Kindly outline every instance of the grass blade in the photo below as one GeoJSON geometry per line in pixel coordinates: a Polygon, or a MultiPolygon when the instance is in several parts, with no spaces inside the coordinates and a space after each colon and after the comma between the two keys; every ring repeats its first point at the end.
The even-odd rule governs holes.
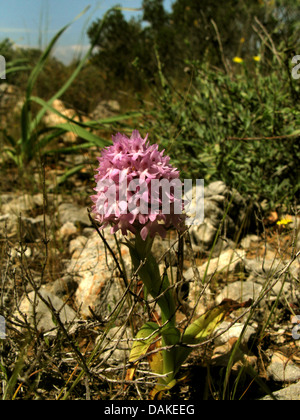
{"type": "MultiPolygon", "coordinates": [[[[98,39],[101,32],[103,28],[104,23],[108,14],[112,12],[115,8],[112,8],[107,11],[103,17],[96,36],[94,41],[91,45],[89,49],[80,62],[70,77],[61,88],[48,102],[50,106],[56,98],[57,99],[61,97],[66,91],[77,77],[93,50],[96,45],[96,40],[98,39]]],[[[30,128],[32,129],[40,122],[42,118],[46,111],[44,107],[38,114],[32,127],[30,128]]]]}
{"type": "Polygon", "coordinates": [[[64,26],[53,38],[48,46],[43,53],[29,76],[25,96],[25,101],[23,106],[21,116],[22,136],[21,143],[22,143],[21,152],[22,154],[21,159],[23,162],[24,158],[31,157],[29,152],[32,147],[32,142],[34,138],[32,135],[32,133],[36,126],[35,124],[31,125],[30,103],[30,99],[33,88],[35,83],[47,60],[55,44],[62,34],[68,29],[70,25],[82,16],[89,9],[89,5],[70,23],[64,26]]]}
{"type": "Polygon", "coordinates": [[[65,172],[65,174],[58,178],[57,181],[57,186],[63,183],[71,176],[75,174],[84,168],[86,166],[83,164],[79,165],[78,165],[65,172]]]}
{"type": "Polygon", "coordinates": [[[101,138],[94,134],[88,131],[79,125],[66,122],[68,123],[62,123],[55,126],[55,128],[59,128],[64,130],[67,132],[72,132],[79,137],[92,143],[97,146],[102,148],[103,147],[110,145],[111,143],[110,141],[103,138],[101,138]]]}

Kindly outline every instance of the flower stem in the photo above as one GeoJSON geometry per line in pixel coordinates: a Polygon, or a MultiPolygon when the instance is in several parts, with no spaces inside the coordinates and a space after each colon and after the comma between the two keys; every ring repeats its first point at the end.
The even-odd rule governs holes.
{"type": "MultiPolygon", "coordinates": [[[[148,238],[144,241],[140,236],[138,232],[136,235],[135,245],[129,247],[133,264],[135,270],[138,270],[138,274],[150,295],[155,299],[157,298],[157,303],[161,310],[161,317],[162,325],[167,324],[168,328],[163,328],[162,333],[162,343],[163,347],[173,345],[180,341],[180,333],[175,327],[175,303],[171,288],[168,289],[170,285],[167,275],[161,276],[159,271],[159,267],[151,251],[154,239],[148,238]]],[[[175,357],[176,349],[162,350],[164,370],[163,373],[168,375],[161,380],[166,384],[170,383],[174,379],[175,367],[175,357]]]]}

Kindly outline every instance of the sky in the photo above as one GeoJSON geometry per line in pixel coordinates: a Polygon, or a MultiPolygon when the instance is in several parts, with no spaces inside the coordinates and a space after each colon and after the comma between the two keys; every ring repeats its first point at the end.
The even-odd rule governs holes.
{"type": "MultiPolygon", "coordinates": [[[[16,46],[44,48],[55,34],[64,26],[69,23],[88,6],[91,6],[89,10],[68,28],[59,40],[54,51],[54,55],[66,64],[75,56],[79,53],[87,51],[89,44],[89,40],[86,34],[87,29],[91,23],[98,18],[101,18],[108,9],[118,4],[123,7],[139,9],[142,5],[142,0],[7,0],[0,0],[0,41],[6,38],[11,39],[16,46]]],[[[124,16],[129,19],[140,15],[142,11],[123,11],[124,16]]],[[[164,0],[165,8],[170,11],[172,0],[164,0]]]]}

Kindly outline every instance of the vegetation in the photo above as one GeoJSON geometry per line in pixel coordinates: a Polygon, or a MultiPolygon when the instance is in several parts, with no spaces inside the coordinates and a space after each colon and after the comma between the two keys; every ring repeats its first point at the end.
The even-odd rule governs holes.
{"type": "MultiPolygon", "coordinates": [[[[299,47],[299,10],[293,1],[249,2],[227,0],[225,13],[217,2],[181,0],[175,1],[171,13],[164,9],[162,0],[152,0],[143,2],[143,16],[126,21],[120,8],[113,9],[101,20],[97,20],[87,29],[94,52],[81,61],[65,66],[50,56],[51,47],[43,54],[37,50],[25,50],[14,50],[8,39],[0,43],[0,54],[5,55],[14,65],[22,63],[21,72],[8,73],[8,82],[27,90],[27,94],[48,102],[48,109],[54,98],[60,97],[68,106],[86,114],[92,111],[99,99],[119,99],[125,111],[132,109],[147,112],[139,124],[166,148],[185,177],[202,178],[209,180],[221,179],[259,201],[267,199],[271,207],[281,203],[290,203],[299,196],[299,143],[298,139],[299,115],[299,83],[291,77],[291,60],[299,47]],[[31,73],[31,86],[27,84],[31,69],[24,70],[24,64],[38,71],[31,73]],[[62,79],[67,81],[61,90],[62,79]],[[240,62],[235,62],[234,57],[241,58],[240,62]]],[[[29,141],[31,153],[38,152],[29,141]]],[[[33,129],[46,109],[45,105],[33,129]]],[[[31,103],[39,100],[27,98],[31,103]]],[[[35,138],[41,135],[35,131],[35,138]]],[[[49,144],[44,138],[43,145],[49,144]]],[[[53,141],[53,133],[48,137],[53,141]]]]}
{"type": "MultiPolygon", "coordinates": [[[[55,214],[59,195],[90,206],[88,195],[92,194],[95,159],[102,147],[110,144],[111,135],[118,131],[129,133],[136,128],[164,148],[184,178],[204,178],[205,182],[223,180],[229,188],[235,188],[251,203],[262,211],[259,223],[267,221],[271,211],[294,214],[299,206],[300,190],[300,108],[300,81],[292,77],[292,57],[300,53],[299,8],[294,0],[227,0],[223,2],[203,0],[175,0],[171,11],[165,10],[163,0],[144,0],[142,16],[127,21],[120,7],[112,8],[102,19],[95,20],[88,29],[90,48],[86,55],[68,65],[60,63],[52,54],[54,45],[69,25],[58,32],[45,50],[15,48],[9,39],[0,40],[0,52],[7,60],[7,78],[5,82],[16,91],[22,103],[16,112],[0,110],[0,140],[1,190],[6,193],[19,190],[20,195],[43,192],[42,212],[44,219],[38,242],[40,249],[30,262],[26,256],[27,247],[36,247],[25,236],[21,218],[13,239],[4,232],[1,237],[0,263],[3,273],[0,294],[0,315],[8,316],[7,301],[18,308],[22,294],[35,291],[35,299],[41,298],[40,288],[62,274],[64,260],[70,258],[67,240],[57,237],[58,224],[55,220],[47,231],[46,216],[55,214]],[[90,115],[101,100],[117,100],[121,106],[120,114],[94,121],[90,115]],[[58,98],[75,113],[67,116],[52,105],[58,98]],[[50,111],[64,121],[49,126],[44,122],[44,116],[50,111]],[[76,137],[75,143],[66,143],[63,136],[71,131],[76,137]],[[56,172],[53,184],[45,184],[54,167],[56,172]],[[18,244],[18,257],[11,257],[18,244]]],[[[16,339],[0,340],[0,375],[4,399],[53,399],[85,398],[135,397],[149,391],[146,383],[130,382],[123,388],[117,388],[113,367],[107,377],[103,377],[98,362],[104,352],[104,339],[117,320],[121,304],[109,323],[104,325],[96,316],[75,326],[73,332],[60,325],[58,313],[46,299],[45,304],[58,328],[54,337],[43,336],[24,319],[22,335],[17,324],[10,320],[9,328],[16,339]],[[100,328],[104,338],[97,342],[100,328]],[[61,356],[69,353],[73,355],[68,359],[61,356]]],[[[218,384],[212,387],[211,376],[207,374],[203,395],[211,394],[215,398],[242,398],[249,383],[241,390],[242,373],[231,383],[229,379],[237,346],[225,369],[221,372],[218,384]]],[[[269,238],[293,262],[296,258],[296,233],[285,235],[288,228],[275,226],[271,232],[264,231],[266,252],[269,238]]],[[[284,278],[278,298],[267,310],[255,345],[260,350],[267,348],[264,332],[277,318],[277,308],[288,270],[283,269],[280,275],[284,278]]],[[[265,394],[269,392],[251,369],[251,384],[255,379],[265,394]]],[[[131,294],[127,300],[133,304],[128,314],[129,321],[136,304],[131,294]]],[[[268,277],[264,286],[266,291],[274,279],[268,277]]],[[[123,272],[127,288],[133,285],[123,272]]],[[[293,309],[284,307],[282,318],[293,309]]],[[[255,306],[249,310],[248,323],[255,310],[255,306]]],[[[121,256],[120,272],[124,271],[124,263],[121,256]]],[[[0,104],[5,93],[0,89],[0,104]]],[[[119,248],[116,258],[122,255],[119,248]]],[[[32,211],[31,218],[38,216],[32,211]]]]}

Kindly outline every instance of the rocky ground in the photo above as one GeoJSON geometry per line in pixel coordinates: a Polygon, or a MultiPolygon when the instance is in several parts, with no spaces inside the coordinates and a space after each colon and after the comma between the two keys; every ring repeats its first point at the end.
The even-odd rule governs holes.
{"type": "MultiPolygon", "coordinates": [[[[0,259],[1,275],[0,298],[0,359],[1,394],[7,399],[118,399],[123,398],[146,399],[155,383],[146,359],[140,362],[133,382],[125,379],[132,339],[144,321],[151,319],[155,307],[145,306],[138,297],[141,285],[133,275],[127,248],[106,230],[100,236],[88,213],[93,184],[91,180],[97,151],[91,148],[87,153],[46,158],[44,165],[31,166],[26,177],[20,179],[16,169],[8,166],[1,156],[5,169],[0,180],[0,259]],[[84,164],[84,168],[57,189],[57,180],[68,166],[84,164]]],[[[192,226],[181,242],[175,232],[170,232],[166,240],[156,239],[152,248],[162,273],[167,270],[174,287],[174,292],[178,306],[177,323],[181,327],[192,317],[196,317],[228,298],[241,302],[252,299],[252,306],[230,313],[209,341],[195,349],[181,371],[182,379],[172,393],[171,398],[222,399],[269,399],[271,393],[278,399],[300,399],[300,315],[300,260],[299,207],[290,215],[282,209],[266,213],[264,203],[252,204],[236,190],[232,190],[219,180],[205,186],[205,216],[203,224],[192,226]]],[[[2,84],[0,94],[1,110],[13,109],[9,116],[14,120],[20,109],[23,99],[8,85],[2,84]]],[[[109,116],[119,111],[118,103],[110,101],[100,103],[90,118],[95,119],[109,116]]],[[[43,123],[50,126],[64,121],[59,115],[48,112],[43,123]]],[[[73,118],[75,114],[60,101],[55,101],[54,106],[61,114],[73,118]]],[[[70,146],[79,140],[72,133],[66,133],[60,141],[70,146]]],[[[2,128],[7,126],[5,112],[0,117],[2,128]]]]}
{"type": "MultiPolygon", "coordinates": [[[[117,245],[116,239],[105,230],[105,242],[91,223],[88,213],[89,200],[80,193],[65,196],[58,192],[50,192],[22,193],[8,190],[1,194],[0,226],[1,236],[1,286],[0,313],[6,320],[6,339],[1,341],[0,363],[6,376],[3,383],[19,368],[19,374],[14,383],[15,398],[60,398],[70,391],[67,385],[77,386],[77,398],[93,397],[136,398],[147,395],[154,380],[147,369],[147,361],[142,362],[135,379],[128,387],[120,386],[125,381],[126,365],[132,337],[146,317],[151,316],[136,297],[140,284],[132,275],[129,255],[126,247],[117,245]],[[89,381],[82,380],[80,372],[86,373],[89,381]]],[[[182,370],[187,379],[174,391],[179,398],[271,398],[268,394],[271,390],[278,399],[300,399],[300,344],[297,317],[300,312],[300,259],[296,255],[300,248],[299,226],[300,218],[293,215],[279,215],[291,220],[287,224],[277,225],[278,213],[264,215],[259,207],[251,209],[246,200],[221,182],[215,182],[205,187],[205,220],[200,226],[192,226],[184,239],[183,255],[179,250],[177,236],[173,231],[166,240],[156,239],[153,250],[163,273],[166,268],[174,283],[182,260],[182,284],[174,289],[180,308],[176,322],[183,324],[191,315],[196,316],[227,298],[242,302],[252,298],[253,304],[249,309],[241,309],[228,316],[216,332],[216,337],[194,351],[182,370]]],[[[69,181],[74,191],[86,191],[85,180],[80,179],[80,173],[69,181]]],[[[51,172],[47,181],[51,182],[51,172]]]]}

